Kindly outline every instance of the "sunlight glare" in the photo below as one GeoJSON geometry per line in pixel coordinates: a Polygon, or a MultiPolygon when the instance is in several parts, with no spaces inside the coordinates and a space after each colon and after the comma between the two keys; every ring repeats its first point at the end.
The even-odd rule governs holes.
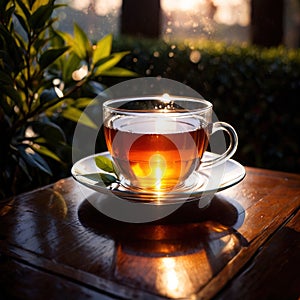
{"type": "Polygon", "coordinates": [[[161,188],[161,181],[165,172],[166,168],[166,163],[165,159],[162,155],[158,154],[153,154],[155,155],[152,155],[149,161],[149,164],[152,170],[152,176],[154,176],[155,180],[155,189],[159,191],[161,188]]]}
{"type": "MultiPolygon", "coordinates": [[[[161,0],[161,8],[166,12],[177,12],[190,13],[194,15],[199,14],[212,4],[216,9],[214,19],[217,23],[222,23],[228,25],[232,25],[237,23],[242,26],[246,26],[250,23],[249,14],[249,0],[229,0],[225,1],[221,0],[161,0]]],[[[70,0],[70,6],[77,10],[86,11],[93,9],[97,15],[101,15],[104,16],[118,11],[122,5],[122,0],[112,0],[108,1],[100,0],[70,0]]]]}
{"type": "Polygon", "coordinates": [[[70,4],[70,6],[77,10],[84,10],[88,8],[89,4],[90,1],[88,0],[72,0],[70,4]]]}
{"type": "Polygon", "coordinates": [[[240,24],[238,25],[245,26],[249,25],[250,20],[249,13],[249,0],[229,0],[225,1],[221,0],[161,0],[161,5],[163,10],[167,12],[179,12],[188,13],[192,15],[203,15],[203,12],[207,11],[209,13],[211,8],[214,7],[215,9],[214,16],[214,20],[218,23],[229,25],[240,24]]]}
{"type": "Polygon", "coordinates": [[[117,10],[121,7],[122,3],[122,0],[115,0],[105,1],[101,0],[103,1],[97,1],[95,7],[96,12],[99,16],[100,15],[104,16],[117,10]]]}
{"type": "Polygon", "coordinates": [[[163,10],[170,11],[192,11],[198,7],[201,3],[205,2],[205,0],[161,0],[161,5],[163,10]]]}
{"type": "Polygon", "coordinates": [[[94,5],[93,9],[94,9],[96,14],[99,15],[104,16],[110,13],[112,13],[120,8],[122,4],[122,0],[113,0],[107,1],[99,0],[101,1],[85,0],[72,0],[70,4],[70,6],[77,10],[87,11],[88,9],[94,5]]]}
{"type": "Polygon", "coordinates": [[[216,0],[212,0],[214,5],[218,8],[217,9],[214,18],[217,23],[222,23],[227,25],[231,25],[238,24],[242,26],[246,26],[249,25],[250,21],[249,6],[249,1],[247,0],[232,0],[228,1],[216,0]]]}

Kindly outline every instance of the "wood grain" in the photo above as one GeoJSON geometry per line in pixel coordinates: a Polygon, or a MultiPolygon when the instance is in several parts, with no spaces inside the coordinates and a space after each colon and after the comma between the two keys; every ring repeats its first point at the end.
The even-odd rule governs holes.
{"type": "Polygon", "coordinates": [[[299,299],[300,291],[300,274],[298,268],[300,265],[300,214],[299,210],[296,215],[291,218],[285,225],[281,227],[279,231],[270,236],[266,243],[258,249],[256,254],[249,262],[241,273],[236,275],[236,279],[230,281],[224,290],[215,299],[235,299],[237,294],[243,299],[253,299],[252,295],[256,295],[257,299],[299,299]]]}
{"type": "Polygon", "coordinates": [[[60,298],[62,292],[65,297],[76,299],[98,298],[103,295],[103,299],[117,298],[126,299],[156,299],[175,298],[210,299],[214,296],[218,299],[238,299],[242,298],[255,299],[282,296],[284,292],[292,298],[300,294],[297,274],[299,261],[299,241],[299,233],[300,175],[251,168],[247,168],[246,178],[236,186],[216,194],[208,208],[199,210],[195,204],[187,204],[169,216],[156,222],[141,224],[131,224],[114,220],[100,213],[85,199],[76,182],[70,178],[62,180],[54,184],[8,200],[0,206],[0,294],[4,299],[10,296],[18,298],[23,294],[25,299],[41,298],[50,288],[53,298],[60,298]],[[276,276],[278,272],[284,276],[282,283],[276,276]],[[12,289],[7,287],[12,284],[12,289]]]}

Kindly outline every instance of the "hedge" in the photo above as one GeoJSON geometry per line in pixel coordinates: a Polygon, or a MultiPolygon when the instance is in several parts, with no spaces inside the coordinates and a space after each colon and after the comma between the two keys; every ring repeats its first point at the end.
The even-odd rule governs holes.
{"type": "MultiPolygon", "coordinates": [[[[141,76],[160,76],[178,81],[188,85],[214,104],[215,111],[219,119],[231,123],[236,129],[239,136],[239,145],[238,150],[234,158],[245,165],[297,173],[300,168],[299,145],[300,120],[298,107],[300,91],[300,49],[290,50],[281,47],[267,49],[241,45],[229,45],[211,42],[198,42],[197,44],[189,42],[167,43],[162,41],[124,38],[119,38],[114,42],[113,51],[130,50],[131,54],[121,61],[121,65],[136,72],[141,76]]],[[[118,79],[110,79],[109,85],[116,83],[118,79]]]]}

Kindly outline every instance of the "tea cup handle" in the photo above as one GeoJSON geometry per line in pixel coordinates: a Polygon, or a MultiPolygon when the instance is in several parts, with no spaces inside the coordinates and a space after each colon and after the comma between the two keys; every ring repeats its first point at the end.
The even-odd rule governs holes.
{"type": "Polygon", "coordinates": [[[233,156],[237,149],[238,143],[238,137],[236,132],[234,128],[229,124],[225,122],[218,121],[210,124],[209,132],[209,136],[220,130],[224,131],[228,134],[229,138],[229,144],[225,152],[224,153],[219,155],[215,158],[207,160],[201,160],[200,169],[214,166],[219,165],[223,163],[227,160],[233,156]]]}

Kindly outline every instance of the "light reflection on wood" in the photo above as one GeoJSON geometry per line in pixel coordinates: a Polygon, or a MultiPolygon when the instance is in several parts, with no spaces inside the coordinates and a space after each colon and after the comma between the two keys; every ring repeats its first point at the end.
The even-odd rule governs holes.
{"type": "Polygon", "coordinates": [[[126,282],[150,291],[157,292],[168,297],[175,298],[188,297],[195,293],[209,281],[241,248],[241,244],[238,238],[231,229],[214,222],[206,222],[198,224],[185,224],[188,228],[184,231],[179,230],[177,236],[173,228],[165,226],[159,226],[153,231],[154,235],[150,237],[152,240],[146,238],[137,240],[127,241],[122,241],[118,244],[116,252],[116,262],[114,274],[118,281],[126,282]]]}
{"type": "MultiPolygon", "coordinates": [[[[196,203],[187,203],[168,217],[152,223],[138,224],[124,223],[109,218],[98,212],[87,201],[82,203],[78,212],[79,219],[82,224],[94,232],[100,237],[104,236],[114,242],[114,253],[111,268],[112,273],[110,278],[119,283],[130,287],[171,298],[184,298],[196,296],[201,289],[209,285],[216,275],[222,270],[239,251],[243,246],[247,245],[247,240],[236,230],[242,225],[244,216],[242,207],[236,206],[234,201],[229,202],[220,197],[215,196],[208,207],[204,209],[199,209],[196,203]]],[[[104,263],[95,261],[95,269],[104,263]]]]}

